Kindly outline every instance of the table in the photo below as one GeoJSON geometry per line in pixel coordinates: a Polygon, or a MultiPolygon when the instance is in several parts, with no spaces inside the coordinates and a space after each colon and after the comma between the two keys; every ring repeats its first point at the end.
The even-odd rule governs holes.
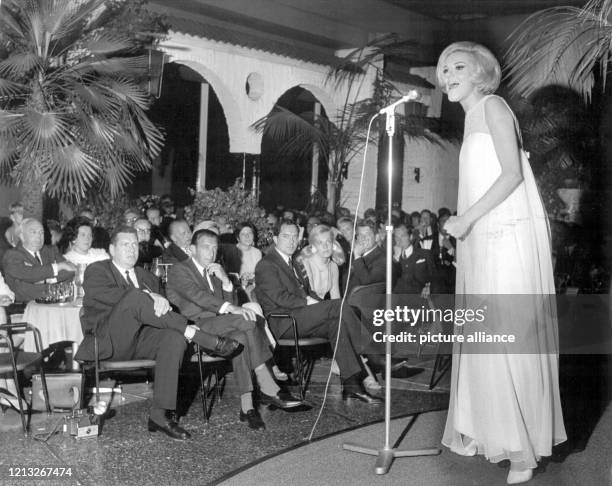
{"type": "MultiPolygon", "coordinates": [[[[33,325],[40,331],[43,349],[56,342],[63,341],[73,341],[73,356],[83,339],[79,313],[82,307],[82,301],[54,304],[40,304],[30,300],[26,307],[23,320],[33,325]]],[[[33,352],[36,351],[33,333],[25,333],[24,350],[33,352]]]]}

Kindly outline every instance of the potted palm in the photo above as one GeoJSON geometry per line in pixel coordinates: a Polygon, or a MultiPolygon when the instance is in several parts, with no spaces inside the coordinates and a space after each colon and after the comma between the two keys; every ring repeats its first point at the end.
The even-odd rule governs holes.
{"type": "MultiPolygon", "coordinates": [[[[530,138],[535,147],[547,145],[549,149],[544,165],[547,169],[540,174],[540,188],[545,195],[553,191],[566,203],[562,210],[570,221],[577,222],[578,209],[577,204],[587,183],[595,180],[596,165],[591,162],[597,159],[594,130],[589,120],[585,120],[585,105],[593,113],[603,103],[591,103],[593,97],[599,94],[593,90],[598,85],[605,89],[607,71],[612,47],[612,31],[608,20],[612,12],[612,2],[601,0],[591,0],[582,8],[565,6],[546,9],[536,13],[526,19],[510,37],[511,44],[506,54],[508,85],[513,93],[533,100],[543,94],[543,102],[532,111],[531,128],[537,127],[530,138]],[[549,137],[551,131],[557,131],[555,136],[549,137]],[[570,137],[567,132],[568,128],[574,132],[570,137]]],[[[558,208],[550,207],[553,213],[559,213],[558,208]]]]}
{"type": "Polygon", "coordinates": [[[162,132],[145,115],[150,103],[150,96],[141,86],[147,67],[147,57],[134,52],[133,40],[119,31],[106,28],[110,20],[111,6],[103,0],[33,0],[27,2],[4,0],[0,13],[0,176],[21,186],[23,203],[28,214],[41,217],[43,193],[66,199],[82,199],[90,188],[116,198],[130,181],[135,172],[150,168],[152,159],[159,153],[163,142],[162,132]]]}

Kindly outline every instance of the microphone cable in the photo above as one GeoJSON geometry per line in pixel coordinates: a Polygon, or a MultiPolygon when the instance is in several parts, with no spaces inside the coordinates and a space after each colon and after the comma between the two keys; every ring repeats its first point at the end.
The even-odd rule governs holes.
{"type": "MultiPolygon", "coordinates": [[[[339,318],[338,328],[332,355],[332,364],[335,359],[338,347],[339,338],[342,326],[343,311],[348,291],[350,275],[353,261],[352,257],[355,240],[355,234],[357,222],[357,213],[361,203],[366,162],[367,153],[372,125],[374,121],[381,113],[377,113],[371,119],[368,125],[363,155],[363,160],[359,186],[358,197],[355,209],[355,215],[353,221],[353,237],[350,243],[350,251],[348,256],[349,260],[349,265],[347,271],[347,276],[341,300],[339,318]]],[[[318,424],[327,401],[329,388],[331,381],[332,374],[331,363],[325,386],[323,400],[316,418],[308,437],[308,442],[312,441],[315,430],[318,424]]]]}

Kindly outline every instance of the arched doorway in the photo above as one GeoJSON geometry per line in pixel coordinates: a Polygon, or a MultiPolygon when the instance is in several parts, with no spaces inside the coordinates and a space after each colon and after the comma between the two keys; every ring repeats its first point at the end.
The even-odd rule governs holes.
{"type": "MultiPolygon", "coordinates": [[[[309,142],[304,146],[301,155],[288,156],[283,147],[289,139],[282,140],[276,139],[267,134],[263,134],[261,146],[260,165],[260,205],[269,210],[273,210],[278,206],[295,209],[304,209],[309,205],[313,184],[313,144],[309,142]]],[[[313,121],[315,112],[319,112],[322,116],[326,116],[325,111],[315,96],[309,91],[301,87],[294,87],[285,92],[278,100],[276,104],[300,116],[309,122],[313,121]]],[[[327,167],[323,160],[319,157],[314,167],[318,172],[315,185],[325,194],[327,175],[327,167]]]]}
{"type": "Polygon", "coordinates": [[[165,66],[161,95],[151,107],[150,116],[153,121],[163,128],[166,136],[165,145],[151,172],[138,177],[134,184],[135,195],[152,193],[159,195],[167,193],[172,195],[179,207],[191,203],[191,195],[187,188],[196,188],[198,175],[199,149],[201,114],[207,112],[206,129],[206,189],[218,187],[226,188],[242,175],[242,158],[229,152],[229,138],[227,124],[223,108],[213,88],[209,84],[207,89],[202,89],[203,85],[207,85],[206,79],[190,67],[177,63],[170,63],[165,66]],[[202,110],[201,103],[207,102],[207,110],[202,110]]]}

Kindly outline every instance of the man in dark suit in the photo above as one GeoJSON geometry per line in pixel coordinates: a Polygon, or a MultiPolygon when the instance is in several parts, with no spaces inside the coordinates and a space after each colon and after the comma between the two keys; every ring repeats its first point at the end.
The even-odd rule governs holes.
{"type": "Polygon", "coordinates": [[[163,254],[163,262],[172,264],[188,260],[190,257],[190,246],[192,234],[187,221],[178,219],[171,222],[168,227],[169,237],[171,242],[165,250],[163,254]]]}
{"type": "MultiPolygon", "coordinates": [[[[274,312],[289,313],[296,319],[300,335],[304,337],[326,337],[334,345],[338,336],[338,343],[335,358],[338,364],[343,382],[343,399],[354,398],[370,404],[379,404],[380,400],[368,394],[363,388],[362,381],[365,376],[358,358],[359,351],[366,343],[362,342],[369,337],[365,330],[363,336],[361,324],[348,304],[343,307],[342,324],[339,336],[338,331],[341,302],[339,298],[320,302],[307,295],[292,266],[292,257],[299,242],[299,228],[292,222],[284,222],[275,231],[274,241],[275,245],[256,266],[255,275],[255,291],[257,299],[266,313],[274,312]]],[[[274,320],[271,324],[272,330],[277,338],[293,337],[291,324],[284,321],[274,320]]]]}
{"type": "Polygon", "coordinates": [[[261,390],[260,397],[262,403],[275,405],[281,408],[292,408],[300,405],[301,401],[280,390],[273,377],[267,363],[272,357],[264,330],[265,320],[251,309],[235,305],[233,286],[222,266],[215,262],[219,243],[217,234],[210,230],[204,229],[194,232],[190,249],[192,257],[188,260],[173,265],[169,273],[167,291],[170,301],[178,307],[182,315],[194,320],[198,319],[200,327],[210,333],[233,338],[243,345],[243,351],[232,358],[232,364],[241,398],[241,410],[239,416],[241,421],[248,421],[249,426],[254,429],[265,428],[263,420],[253,405],[252,394],[253,389],[252,372],[254,371],[261,390]]]}
{"type": "Polygon", "coordinates": [[[404,224],[400,224],[394,231],[394,238],[395,242],[394,253],[394,257],[399,267],[399,277],[393,289],[393,294],[417,294],[425,298],[429,296],[432,279],[434,278],[435,269],[433,259],[430,251],[422,249],[414,245],[415,241],[418,236],[418,232],[408,229],[404,224]]]}
{"type": "Polygon", "coordinates": [[[435,275],[432,284],[432,291],[439,294],[453,294],[455,289],[455,279],[456,275],[455,266],[455,259],[456,239],[448,234],[444,228],[445,223],[451,215],[450,211],[446,208],[441,208],[438,212],[438,225],[437,232],[435,232],[431,250],[432,257],[435,265],[435,275]]]}
{"type": "Polygon", "coordinates": [[[84,361],[93,361],[95,357],[93,332],[97,336],[100,360],[156,359],[153,402],[148,423],[149,432],[160,431],[177,440],[184,440],[190,437],[189,433],[178,425],[175,413],[179,370],[186,347],[186,339],[192,340],[204,348],[222,356],[229,356],[238,351],[241,345],[230,338],[219,337],[202,331],[185,317],[171,311],[169,302],[159,294],[159,281],[154,275],[135,265],[138,257],[138,243],[136,229],[124,226],[114,230],[109,247],[111,259],[90,264],[85,271],[83,287],[85,291],[82,322],[84,337],[75,358],[84,361]]]}
{"type": "Polygon", "coordinates": [[[37,220],[33,218],[25,218],[21,224],[21,242],[14,248],[7,250],[3,257],[3,264],[5,279],[7,284],[15,294],[15,302],[23,302],[44,297],[47,291],[46,284],[71,279],[74,275],[75,267],[72,263],[65,261],[55,246],[44,246],[44,232],[43,225],[37,220]]]}
{"type": "Polygon", "coordinates": [[[375,283],[384,282],[386,277],[386,261],[385,252],[381,247],[376,244],[376,224],[366,219],[359,222],[356,229],[356,241],[353,251],[353,260],[351,272],[349,279],[349,293],[355,286],[367,285],[375,283]]]}

